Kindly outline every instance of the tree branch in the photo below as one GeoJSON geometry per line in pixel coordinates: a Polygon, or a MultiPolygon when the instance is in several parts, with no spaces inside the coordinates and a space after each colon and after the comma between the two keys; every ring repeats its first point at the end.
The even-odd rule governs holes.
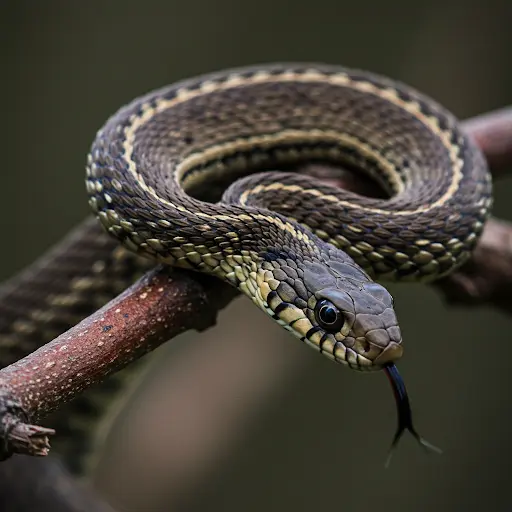
{"type": "Polygon", "coordinates": [[[463,127],[465,130],[482,150],[492,171],[494,179],[502,177],[508,171],[512,168],[512,107],[506,107],[473,118],[463,122],[463,127]]]}
{"type": "MultiPolygon", "coordinates": [[[[512,302],[510,298],[512,291],[512,224],[492,217],[486,224],[482,235],[471,259],[456,272],[433,284],[440,290],[448,304],[466,306],[487,306],[496,308],[508,314],[512,314],[512,302]]],[[[505,176],[506,172],[512,170],[512,107],[508,107],[479,116],[464,122],[463,128],[482,150],[492,171],[494,180],[505,176]]]]}
{"type": "Polygon", "coordinates": [[[195,275],[158,266],[143,277],[118,297],[68,331],[24,358],[0,371],[0,406],[6,404],[0,414],[3,428],[0,435],[4,442],[0,449],[0,457],[5,458],[14,452],[32,455],[46,455],[48,451],[48,436],[54,434],[52,430],[25,424],[28,419],[38,419],[59,407],[90,386],[102,380],[166,341],[189,329],[202,330],[214,325],[217,312],[236,295],[236,291],[218,280],[205,276],[195,275]],[[29,438],[25,442],[19,440],[22,435],[29,438]]]}

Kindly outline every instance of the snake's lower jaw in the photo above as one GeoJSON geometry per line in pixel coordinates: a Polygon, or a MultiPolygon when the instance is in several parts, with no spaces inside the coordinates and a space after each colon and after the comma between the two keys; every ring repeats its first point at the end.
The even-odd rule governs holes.
{"type": "Polygon", "coordinates": [[[390,342],[378,356],[374,360],[374,364],[380,367],[386,366],[387,364],[395,362],[402,357],[403,353],[403,349],[402,345],[396,342],[390,342]]]}

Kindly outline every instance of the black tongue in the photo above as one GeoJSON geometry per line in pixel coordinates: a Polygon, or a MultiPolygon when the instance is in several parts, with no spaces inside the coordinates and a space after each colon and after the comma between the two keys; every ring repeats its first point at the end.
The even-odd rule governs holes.
{"type": "Polygon", "coordinates": [[[405,384],[395,364],[389,364],[383,368],[389,380],[393,390],[397,407],[398,419],[398,426],[395,434],[386,460],[385,467],[388,468],[395,449],[405,430],[408,430],[414,437],[426,450],[442,454],[442,450],[430,443],[419,435],[414,427],[412,419],[412,413],[408,396],[405,384]]]}

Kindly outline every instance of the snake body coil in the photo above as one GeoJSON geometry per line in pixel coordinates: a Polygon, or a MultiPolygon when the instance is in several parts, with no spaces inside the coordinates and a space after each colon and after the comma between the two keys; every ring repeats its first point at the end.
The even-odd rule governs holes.
{"type": "MultiPolygon", "coordinates": [[[[461,131],[456,119],[438,104],[409,87],[371,73],[327,65],[281,64],[230,70],[185,81],[141,97],[116,113],[98,133],[88,157],[86,182],[91,208],[111,237],[105,236],[89,219],[58,247],[0,289],[0,361],[5,365],[52,339],[121,291],[136,273],[156,261],[215,275],[240,289],[282,326],[331,359],[358,370],[388,369],[402,355],[401,336],[390,293],[371,279],[405,281],[436,279],[449,273],[469,258],[491,208],[491,179],[481,153],[461,131]],[[313,160],[341,164],[369,175],[383,187],[389,198],[379,199],[359,196],[292,172],[266,172],[270,169],[288,169],[313,160]],[[208,191],[231,182],[220,202],[205,202],[208,191]]],[[[413,431],[407,396],[396,371],[389,371],[401,409],[398,438],[404,427],[413,431]]],[[[73,430],[73,416],[67,415],[56,428],[73,430]]]]}
{"type": "Polygon", "coordinates": [[[87,186],[91,207],[106,229],[130,250],[171,265],[214,274],[237,287],[289,331],[330,358],[359,370],[378,370],[402,354],[400,332],[389,293],[369,277],[398,280],[431,279],[445,275],[467,259],[483,227],[491,201],[490,179],[482,155],[460,131],[454,117],[434,102],[407,87],[369,73],[328,66],[309,66],[292,64],[233,70],[186,81],[139,98],[113,116],[98,134],[90,152],[87,169],[87,186]],[[379,181],[390,195],[390,199],[372,199],[320,184],[305,176],[257,171],[313,160],[351,164],[379,181]],[[229,176],[232,180],[246,175],[227,190],[220,203],[208,203],[190,196],[200,186],[229,176]]]}

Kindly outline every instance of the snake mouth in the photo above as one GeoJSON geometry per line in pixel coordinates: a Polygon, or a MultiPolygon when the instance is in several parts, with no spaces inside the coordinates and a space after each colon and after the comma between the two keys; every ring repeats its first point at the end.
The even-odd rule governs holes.
{"type": "Polygon", "coordinates": [[[383,368],[387,365],[395,362],[402,357],[403,353],[403,347],[398,343],[393,341],[388,344],[380,354],[375,358],[373,362],[374,364],[383,368]]]}
{"type": "Polygon", "coordinates": [[[382,370],[386,365],[397,362],[403,355],[403,347],[401,344],[401,336],[393,337],[385,329],[379,329],[379,336],[369,336],[374,331],[370,331],[356,337],[353,329],[347,337],[339,341],[337,345],[344,345],[344,351],[336,349],[337,360],[344,359],[352,369],[364,371],[377,371],[382,370]]]}
{"type": "Polygon", "coordinates": [[[344,345],[345,349],[344,358],[339,358],[339,350],[336,351],[338,356],[332,355],[326,351],[322,351],[322,353],[337,362],[344,364],[357,371],[366,372],[376,372],[384,369],[391,364],[393,364],[403,356],[403,348],[399,343],[392,341],[384,348],[370,343],[370,349],[362,353],[344,345]]]}

